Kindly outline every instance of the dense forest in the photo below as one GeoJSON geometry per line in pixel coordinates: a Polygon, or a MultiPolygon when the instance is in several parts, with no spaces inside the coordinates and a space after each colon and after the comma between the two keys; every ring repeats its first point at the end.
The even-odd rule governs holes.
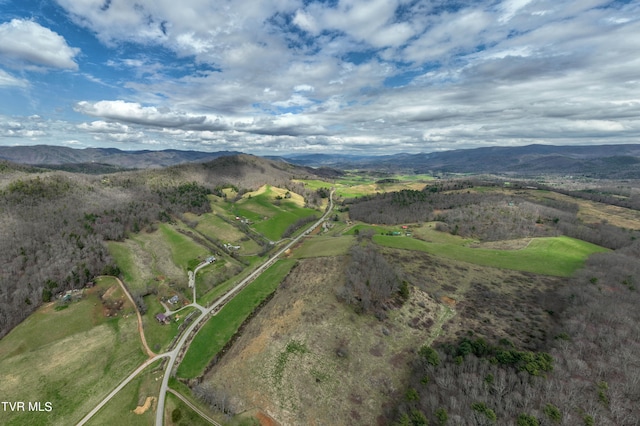
{"type": "Polygon", "coordinates": [[[131,232],[153,230],[156,222],[173,220],[185,212],[200,213],[210,211],[208,194],[214,193],[222,196],[221,187],[236,186],[240,194],[266,184],[285,187],[291,191],[302,194],[310,206],[320,204],[320,195],[291,180],[295,175],[309,171],[245,155],[236,157],[223,157],[208,163],[178,166],[159,170],[117,173],[99,176],[45,171],[39,169],[3,163],[0,169],[0,318],[0,338],[24,319],[43,302],[47,302],[60,292],[83,287],[97,275],[119,273],[104,244],[105,240],[122,240],[131,232]]]}

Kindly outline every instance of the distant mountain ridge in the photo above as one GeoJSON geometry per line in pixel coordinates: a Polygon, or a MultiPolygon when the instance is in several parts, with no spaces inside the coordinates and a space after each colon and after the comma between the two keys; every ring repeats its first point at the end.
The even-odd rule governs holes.
{"type": "Polygon", "coordinates": [[[241,154],[241,152],[233,151],[204,152],[198,151],[186,151],[173,149],[157,151],[146,150],[130,151],[125,151],[114,148],[94,148],[76,149],[67,147],[44,145],[0,147],[0,158],[19,164],[46,166],[57,166],[73,164],[85,164],[96,163],[110,165],[129,169],[142,168],[156,168],[170,166],[184,163],[209,161],[220,157],[241,154]]]}
{"type": "MultiPolygon", "coordinates": [[[[403,153],[377,156],[350,154],[299,154],[264,157],[273,160],[284,161],[301,166],[323,168],[330,176],[329,169],[363,169],[394,172],[399,171],[421,173],[487,173],[520,175],[565,174],[580,175],[598,178],[640,179],[640,144],[609,145],[558,146],[537,144],[517,147],[487,147],[415,154],[403,153]]],[[[39,145],[35,146],[0,147],[0,158],[16,163],[68,170],[106,172],[110,170],[158,168],[186,163],[205,162],[221,157],[242,154],[236,151],[207,152],[174,150],[153,151],[149,150],[125,151],[114,148],[93,148],[77,149],[56,146],[39,145]]]]}
{"type": "Polygon", "coordinates": [[[557,174],[571,174],[588,176],[596,178],[614,178],[635,179],[640,178],[640,144],[611,145],[564,146],[542,145],[537,144],[518,147],[486,147],[439,152],[412,154],[404,153],[380,156],[352,156],[348,158],[339,154],[311,154],[287,157],[288,161],[298,165],[333,167],[344,169],[365,169],[385,171],[396,171],[400,169],[417,173],[488,173],[522,175],[557,174]]]}

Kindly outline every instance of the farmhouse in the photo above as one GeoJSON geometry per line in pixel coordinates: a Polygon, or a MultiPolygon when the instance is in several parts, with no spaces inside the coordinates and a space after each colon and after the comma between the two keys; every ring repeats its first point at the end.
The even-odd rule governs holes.
{"type": "Polygon", "coordinates": [[[170,321],[170,317],[166,315],[163,313],[158,313],[155,317],[158,322],[163,325],[166,324],[168,324],[170,321]]]}
{"type": "Polygon", "coordinates": [[[179,297],[178,295],[174,295],[167,301],[171,304],[175,304],[178,303],[179,299],[179,297]]]}

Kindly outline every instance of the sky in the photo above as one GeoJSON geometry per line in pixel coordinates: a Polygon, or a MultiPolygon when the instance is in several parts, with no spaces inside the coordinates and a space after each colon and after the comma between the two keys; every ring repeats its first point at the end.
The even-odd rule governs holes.
{"type": "Polygon", "coordinates": [[[113,147],[126,150],[171,149],[210,151],[234,150],[257,154],[326,153],[379,154],[428,152],[489,146],[516,146],[532,144],[573,145],[640,143],[640,1],[565,0],[259,0],[0,0],[0,146],[47,144],[74,147],[113,147]]]}

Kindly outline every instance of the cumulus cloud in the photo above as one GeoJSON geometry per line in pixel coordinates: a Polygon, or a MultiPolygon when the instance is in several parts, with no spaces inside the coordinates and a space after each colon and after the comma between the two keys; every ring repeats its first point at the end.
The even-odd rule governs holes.
{"type": "MultiPolygon", "coordinates": [[[[286,0],[265,0],[248,6],[243,2],[144,0],[131,1],[57,0],[72,21],[95,35],[113,55],[101,63],[114,75],[110,77],[93,68],[86,78],[102,87],[98,94],[77,94],[74,109],[95,121],[64,127],[81,143],[119,141],[137,145],[180,146],[246,150],[259,153],[274,150],[428,151],[490,144],[636,142],[640,134],[638,70],[640,66],[640,5],[634,2],[543,0],[468,1],[341,0],[333,2],[286,0]]],[[[67,60],[54,65],[51,59],[27,60],[28,54],[10,56],[13,64],[72,69],[90,51],[79,55],[58,35],[25,19],[18,26],[36,26],[73,51],[57,56],[67,60]]],[[[0,70],[0,87],[30,87],[28,81],[0,70]]],[[[0,52],[6,67],[10,54],[0,52]]]]}
{"type": "MultiPolygon", "coordinates": [[[[213,120],[210,121],[205,115],[201,115],[172,111],[155,107],[146,107],[134,102],[128,102],[120,100],[114,101],[101,101],[93,103],[82,101],[77,104],[75,110],[88,115],[142,125],[162,127],[192,127],[215,126],[217,123],[213,120]]],[[[102,126],[107,124],[103,122],[98,122],[102,126]]]]}
{"type": "Polygon", "coordinates": [[[78,66],[74,59],[81,50],[69,46],[63,37],[47,28],[29,20],[14,19],[9,22],[0,24],[0,62],[15,68],[28,68],[41,67],[77,70],[78,66]]]}

